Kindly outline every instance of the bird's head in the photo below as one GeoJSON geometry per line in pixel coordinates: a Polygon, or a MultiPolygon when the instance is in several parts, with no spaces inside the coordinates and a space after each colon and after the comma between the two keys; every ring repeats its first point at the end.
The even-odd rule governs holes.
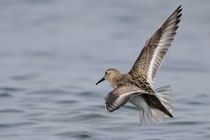
{"type": "Polygon", "coordinates": [[[108,80],[113,87],[115,88],[117,80],[121,77],[122,74],[117,70],[113,68],[106,70],[105,73],[104,77],[97,82],[96,85],[100,83],[105,80],[108,80]]]}

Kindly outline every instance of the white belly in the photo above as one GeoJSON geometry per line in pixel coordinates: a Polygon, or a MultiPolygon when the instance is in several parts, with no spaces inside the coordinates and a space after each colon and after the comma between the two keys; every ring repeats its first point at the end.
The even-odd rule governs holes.
{"type": "Polygon", "coordinates": [[[132,103],[132,104],[136,106],[140,109],[144,109],[149,107],[148,106],[147,104],[141,95],[137,96],[132,97],[129,101],[132,103]]]}

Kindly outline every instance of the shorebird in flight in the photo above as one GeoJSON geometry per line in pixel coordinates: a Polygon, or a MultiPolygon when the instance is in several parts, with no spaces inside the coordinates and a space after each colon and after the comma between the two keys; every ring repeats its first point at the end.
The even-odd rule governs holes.
{"type": "Polygon", "coordinates": [[[126,74],[122,74],[117,70],[113,68],[106,70],[104,77],[96,83],[96,85],[105,80],[108,80],[114,90],[109,93],[105,98],[105,107],[107,111],[112,112],[119,108],[125,104],[129,101],[134,105],[140,110],[140,125],[157,124],[164,121],[165,117],[169,117],[173,118],[171,112],[173,109],[171,96],[172,92],[171,91],[170,86],[161,87],[157,89],[153,89],[153,84],[155,76],[164,58],[166,53],[170,47],[179,26],[178,25],[180,21],[182,8],[180,5],[168,18],[161,26],[152,36],[149,40],[147,40],[141,52],[130,71],[126,74]]]}

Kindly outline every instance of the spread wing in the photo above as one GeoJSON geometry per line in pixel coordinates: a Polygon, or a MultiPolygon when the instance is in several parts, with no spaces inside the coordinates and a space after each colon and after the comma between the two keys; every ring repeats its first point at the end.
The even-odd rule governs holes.
{"type": "Polygon", "coordinates": [[[119,87],[115,89],[111,92],[105,97],[105,107],[107,111],[112,112],[115,110],[119,108],[128,102],[131,97],[139,95],[144,93],[146,92],[142,90],[138,90],[140,89],[133,86],[122,86],[120,87],[119,87]]]}
{"type": "Polygon", "coordinates": [[[168,18],[162,25],[152,36],[145,44],[145,45],[136,61],[133,66],[130,72],[132,74],[134,74],[144,76],[149,80],[149,81],[151,85],[154,81],[155,76],[157,72],[166,53],[171,45],[171,44],[174,39],[174,37],[179,26],[178,25],[180,21],[181,14],[182,9],[180,5],[168,18]]]}

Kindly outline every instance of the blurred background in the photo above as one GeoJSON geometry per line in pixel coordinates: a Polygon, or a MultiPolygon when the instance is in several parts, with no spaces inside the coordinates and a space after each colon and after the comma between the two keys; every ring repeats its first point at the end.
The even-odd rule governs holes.
{"type": "Polygon", "coordinates": [[[154,0],[143,1],[139,0],[115,0],[111,1],[103,0],[19,0],[0,0],[0,140],[33,140],[96,139],[132,139],[143,139],[147,140],[156,139],[210,139],[210,123],[209,119],[210,113],[210,55],[210,1],[206,0],[167,1],[163,0],[158,1],[154,0]],[[111,68],[117,68],[123,73],[128,72],[139,54],[145,42],[180,4],[183,6],[183,14],[181,23],[174,41],[156,78],[155,88],[165,85],[172,85],[175,110],[173,113],[174,117],[159,125],[146,127],[139,127],[139,111],[129,103],[113,113],[105,112],[103,99],[112,89],[108,82],[104,82],[95,87],[95,83],[102,78],[106,69],[111,68]]]}

